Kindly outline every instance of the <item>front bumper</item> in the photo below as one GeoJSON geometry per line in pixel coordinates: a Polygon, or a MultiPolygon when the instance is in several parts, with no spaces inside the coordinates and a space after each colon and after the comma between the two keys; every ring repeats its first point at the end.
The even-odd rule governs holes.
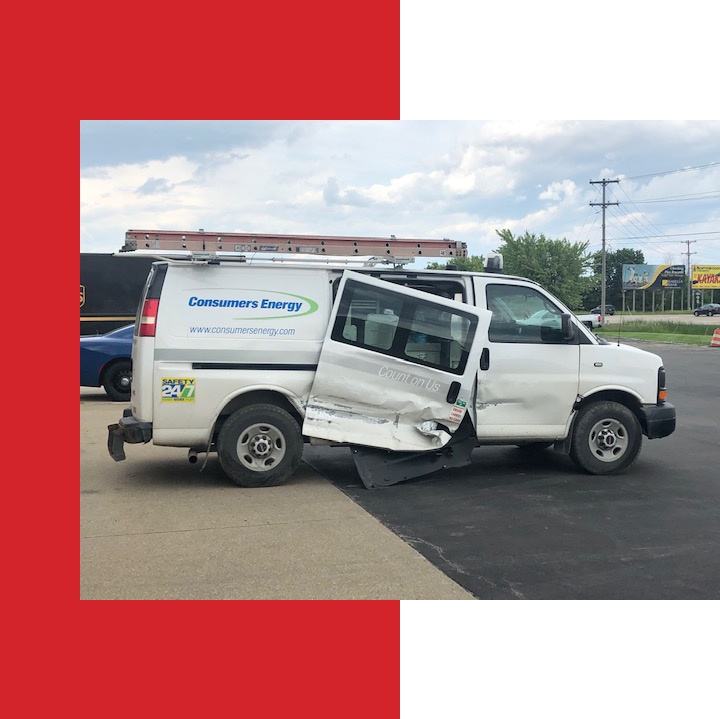
{"type": "Polygon", "coordinates": [[[669,403],[659,405],[648,405],[641,407],[642,420],[644,432],[648,439],[662,438],[668,436],[674,432],[676,425],[676,411],[675,406],[669,403]]]}
{"type": "Polygon", "coordinates": [[[123,415],[117,424],[108,425],[108,451],[113,460],[118,461],[125,460],[124,443],[148,443],[152,438],[152,423],[138,421],[132,417],[132,412],[130,408],[126,408],[123,412],[123,415]]]}

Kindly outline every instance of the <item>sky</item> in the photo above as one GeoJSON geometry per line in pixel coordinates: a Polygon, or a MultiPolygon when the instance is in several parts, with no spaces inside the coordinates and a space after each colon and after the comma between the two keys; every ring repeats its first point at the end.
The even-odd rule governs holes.
{"type": "Polygon", "coordinates": [[[460,240],[467,243],[469,254],[486,255],[499,247],[499,229],[588,243],[589,252],[602,248],[602,207],[602,185],[590,181],[621,180],[606,186],[606,211],[606,247],[610,251],[628,247],[642,251],[647,264],[686,264],[713,264],[720,264],[720,121],[659,120],[655,121],[472,121],[450,120],[341,121],[281,121],[201,120],[113,121],[80,121],[80,252],[117,252],[128,229],[151,229],[334,235],[460,240]]]}

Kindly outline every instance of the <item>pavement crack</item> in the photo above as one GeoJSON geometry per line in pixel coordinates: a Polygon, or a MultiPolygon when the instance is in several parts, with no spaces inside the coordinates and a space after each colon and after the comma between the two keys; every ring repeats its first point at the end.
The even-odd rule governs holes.
{"type": "Polygon", "coordinates": [[[422,545],[430,548],[436,552],[436,553],[444,563],[460,574],[469,576],[469,573],[460,565],[448,559],[443,552],[442,548],[423,539],[415,537],[411,537],[400,534],[400,537],[414,548],[417,549],[417,545],[422,545]]]}

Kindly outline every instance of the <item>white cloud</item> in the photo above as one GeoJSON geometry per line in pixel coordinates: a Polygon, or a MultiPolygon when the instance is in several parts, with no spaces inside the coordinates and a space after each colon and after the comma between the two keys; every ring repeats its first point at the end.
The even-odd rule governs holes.
{"type": "MultiPolygon", "coordinates": [[[[710,193],[720,193],[720,166],[690,171],[656,174],[720,161],[720,122],[676,123],[523,121],[505,122],[381,122],[223,123],[197,121],[180,133],[171,121],[131,126],[128,161],[118,163],[128,126],[93,123],[94,167],[85,160],[81,177],[81,251],[115,251],[128,228],[205,229],[211,230],[421,237],[464,240],[475,254],[486,253],[498,246],[496,230],[528,231],[575,241],[589,241],[591,251],[600,247],[599,208],[589,205],[599,201],[599,187],[589,181],[622,177],[622,183],[607,185],[608,199],[621,204],[608,209],[608,237],[618,246],[639,246],[652,262],[682,248],[677,238],[648,236],[699,230],[720,233],[720,203],[710,193]],[[144,131],[166,139],[166,157],[157,157],[157,143],[142,140],[144,131]],[[649,203],[652,198],[694,194],[699,199],[680,202],[649,203]],[[101,152],[111,146],[112,154],[104,163],[101,152]],[[182,151],[192,137],[192,154],[182,151]]],[[[720,234],[706,234],[695,247],[705,263],[720,261],[720,234]]]]}
{"type": "Polygon", "coordinates": [[[563,181],[551,183],[544,191],[539,194],[539,199],[546,200],[553,200],[558,202],[576,199],[578,194],[578,188],[574,181],[570,180],[563,180],[563,181]]]}

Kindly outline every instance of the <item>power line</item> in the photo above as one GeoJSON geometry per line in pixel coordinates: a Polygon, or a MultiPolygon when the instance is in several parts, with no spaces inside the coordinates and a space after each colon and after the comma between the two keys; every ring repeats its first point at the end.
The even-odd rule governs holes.
{"type": "Polygon", "coordinates": [[[689,195],[668,196],[670,197],[634,201],[638,204],[663,203],[666,202],[675,202],[712,199],[716,197],[720,196],[720,191],[712,191],[712,192],[688,194],[689,195]]]}
{"type": "Polygon", "coordinates": [[[627,180],[632,180],[650,177],[654,177],[671,174],[690,171],[710,168],[720,166],[720,162],[715,162],[704,165],[696,166],[649,174],[627,177],[621,178],[627,180]]]}
{"type": "MultiPolygon", "coordinates": [[[[630,241],[635,242],[645,249],[650,252],[661,252],[668,249],[667,244],[677,241],[670,238],[681,237],[690,237],[697,236],[702,238],[692,242],[702,243],[711,242],[717,242],[720,238],[716,237],[708,237],[708,235],[718,235],[720,232],[711,230],[693,233],[666,233],[657,225],[647,219],[647,215],[629,196],[623,186],[619,183],[618,188],[627,200],[622,203],[623,208],[628,204],[637,210],[637,215],[624,212],[627,223],[644,234],[633,235],[626,231],[626,227],[612,225],[613,229],[621,233],[622,237],[615,240],[619,244],[625,244],[630,241]],[[648,228],[636,221],[641,218],[648,222],[648,228]]],[[[717,222],[717,220],[707,220],[706,222],[717,222]]],[[[705,251],[705,255],[712,254],[705,251]]]]}
{"type": "Polygon", "coordinates": [[[709,219],[705,220],[695,220],[691,221],[671,222],[661,222],[656,224],[656,226],[660,227],[672,225],[691,225],[695,224],[716,223],[718,222],[718,219],[709,219]]]}
{"type": "MultiPolygon", "coordinates": [[[[605,253],[610,243],[627,246],[631,242],[650,252],[661,252],[669,249],[668,244],[675,242],[677,237],[699,237],[696,241],[708,249],[702,254],[714,254],[709,244],[718,242],[720,231],[710,230],[699,232],[667,233],[661,227],[668,225],[686,225],[706,223],[717,223],[717,219],[698,221],[653,224],[639,204],[716,198],[720,193],[715,191],[633,201],[619,181],[618,188],[624,196],[623,202],[614,204],[621,205],[613,215],[617,221],[610,220],[607,225],[611,232],[615,234],[615,239],[611,240],[603,236],[601,244],[605,253]],[[636,212],[627,212],[628,207],[634,208],[636,212]],[[631,234],[633,229],[637,234],[631,234]]],[[[631,179],[720,167],[720,161],[703,165],[621,179],[631,179]]],[[[604,192],[606,186],[600,181],[590,184],[602,184],[604,192]]],[[[589,205],[602,205],[602,203],[593,202],[589,205]]],[[[587,217],[582,229],[584,230],[587,224],[587,217]]],[[[603,222],[605,222],[605,213],[603,208],[603,222]]],[[[589,244],[595,245],[597,240],[589,244]]]]}
{"type": "MultiPolygon", "coordinates": [[[[641,239],[662,237],[663,238],[668,238],[682,236],[682,237],[691,236],[705,235],[710,234],[720,234],[720,231],[704,231],[706,232],[684,233],[676,233],[655,235],[633,236],[626,236],[626,239],[641,239]]],[[[711,242],[720,238],[705,238],[711,242]]]]}
{"type": "MultiPolygon", "coordinates": [[[[625,190],[620,184],[618,187],[623,193],[629,202],[631,206],[635,208],[641,217],[645,219],[650,227],[660,234],[656,235],[652,235],[647,231],[637,222],[636,222],[634,217],[627,215],[631,223],[646,233],[641,237],[632,239],[640,239],[652,237],[664,237],[665,233],[658,227],[648,220],[646,215],[642,209],[638,208],[634,201],[629,196],[625,190]]],[[[646,244],[646,247],[651,250],[653,249],[646,244]]]]}

